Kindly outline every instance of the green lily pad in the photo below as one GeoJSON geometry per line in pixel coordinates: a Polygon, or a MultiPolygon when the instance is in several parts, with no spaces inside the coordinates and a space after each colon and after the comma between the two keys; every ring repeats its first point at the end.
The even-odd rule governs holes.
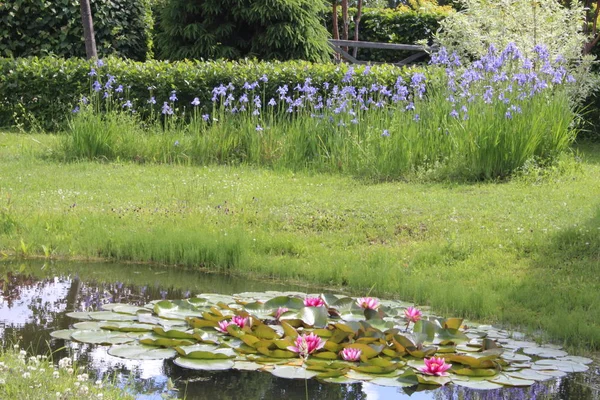
{"type": "Polygon", "coordinates": [[[512,377],[505,374],[501,374],[489,380],[492,382],[506,386],[523,387],[534,385],[535,381],[533,380],[524,379],[516,378],[512,377]]]}
{"type": "Polygon", "coordinates": [[[576,363],[587,365],[588,364],[590,364],[594,361],[591,359],[586,357],[574,356],[565,356],[567,357],[562,357],[557,360],[564,361],[570,361],[576,363]]]}
{"type": "Polygon", "coordinates": [[[152,346],[140,345],[115,345],[109,348],[108,354],[125,359],[142,360],[167,359],[175,357],[178,354],[175,350],[167,348],[161,348],[152,346]]]}
{"type": "Polygon", "coordinates": [[[307,370],[301,367],[287,366],[277,366],[270,372],[275,376],[282,378],[291,379],[310,379],[314,377],[319,374],[316,372],[307,370]]]}
{"type": "Polygon", "coordinates": [[[506,352],[502,354],[502,358],[507,361],[512,362],[527,362],[531,360],[531,357],[524,355],[516,353],[508,352],[506,352]]]}
{"type": "Polygon", "coordinates": [[[552,379],[553,377],[548,375],[542,374],[534,370],[528,369],[518,371],[510,372],[506,372],[505,374],[510,377],[528,380],[541,381],[552,379]]]}
{"type": "Polygon", "coordinates": [[[84,321],[73,324],[73,328],[79,330],[102,330],[101,325],[105,323],[106,322],[92,321],[84,321]]]}
{"type": "Polygon", "coordinates": [[[50,336],[57,339],[69,340],[73,340],[72,339],[71,335],[76,332],[78,332],[78,330],[74,329],[63,329],[65,330],[61,330],[50,332],[50,336]]]}
{"type": "Polygon", "coordinates": [[[550,359],[546,360],[540,360],[535,362],[532,366],[533,368],[537,366],[541,368],[539,369],[544,369],[544,366],[548,367],[549,366],[554,367],[559,370],[565,372],[584,372],[589,369],[586,365],[567,360],[559,360],[550,359]]]}
{"type": "Polygon", "coordinates": [[[181,367],[196,370],[203,370],[210,371],[223,370],[227,370],[232,369],[235,364],[231,359],[192,359],[183,357],[179,357],[174,360],[174,364],[175,364],[181,367]]]}
{"type": "Polygon", "coordinates": [[[524,348],[523,351],[525,354],[532,355],[543,358],[554,358],[563,357],[568,355],[568,353],[562,350],[555,349],[544,347],[530,347],[528,348],[524,348]]]}
{"type": "Polygon", "coordinates": [[[71,334],[71,338],[77,341],[85,343],[94,344],[122,344],[134,342],[136,339],[136,337],[129,333],[114,332],[108,331],[97,331],[79,330],[71,334]]]}
{"type": "Polygon", "coordinates": [[[100,323],[100,327],[107,330],[125,332],[149,332],[153,330],[153,325],[136,323],[128,322],[114,322],[110,322],[100,323]]]}
{"type": "Polygon", "coordinates": [[[327,383],[348,384],[354,384],[360,382],[359,380],[352,379],[346,376],[339,376],[341,377],[337,377],[323,378],[324,379],[319,378],[319,380],[327,383]]]}
{"type": "Polygon", "coordinates": [[[265,367],[264,365],[249,361],[235,361],[233,368],[238,370],[251,371],[256,371],[261,369],[265,367]]]}
{"type": "Polygon", "coordinates": [[[299,320],[300,318],[304,324],[317,328],[323,328],[327,326],[328,320],[328,315],[326,307],[304,307],[298,311],[299,320]]]}
{"type": "Polygon", "coordinates": [[[420,384],[435,385],[443,386],[451,382],[451,378],[447,376],[440,376],[424,375],[418,374],[417,377],[420,384]]]}

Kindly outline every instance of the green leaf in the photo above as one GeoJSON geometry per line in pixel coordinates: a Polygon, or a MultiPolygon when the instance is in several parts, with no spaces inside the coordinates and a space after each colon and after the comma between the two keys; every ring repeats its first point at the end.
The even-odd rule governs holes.
{"type": "Polygon", "coordinates": [[[118,332],[102,331],[97,331],[81,330],[83,331],[78,331],[71,334],[72,339],[80,342],[92,344],[121,344],[134,342],[136,340],[136,336],[132,336],[132,334],[118,332]]]}
{"type": "Polygon", "coordinates": [[[235,364],[233,360],[227,359],[222,360],[220,359],[192,359],[183,357],[179,357],[174,360],[175,364],[181,367],[196,370],[205,370],[210,371],[223,370],[227,370],[232,369],[235,364]]]}
{"type": "Polygon", "coordinates": [[[271,374],[280,378],[293,379],[301,379],[303,380],[310,379],[318,375],[318,373],[313,371],[309,371],[304,368],[300,367],[288,366],[277,366],[271,370],[271,374]]]}
{"type": "Polygon", "coordinates": [[[327,326],[328,320],[328,315],[326,307],[303,307],[298,314],[303,323],[309,326],[317,328],[323,328],[327,326]]]}
{"type": "Polygon", "coordinates": [[[153,346],[139,345],[114,345],[108,349],[108,354],[118,357],[135,360],[142,360],[165,359],[173,358],[177,355],[176,351],[172,349],[158,348],[153,346]]]}

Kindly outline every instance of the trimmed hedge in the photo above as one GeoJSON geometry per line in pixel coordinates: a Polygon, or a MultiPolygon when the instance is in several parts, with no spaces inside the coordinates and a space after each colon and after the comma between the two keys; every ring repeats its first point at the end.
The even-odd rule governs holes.
{"type": "MultiPolygon", "coordinates": [[[[108,74],[116,76],[115,88],[120,84],[126,88],[127,98],[139,104],[145,104],[150,97],[149,86],[158,104],[167,101],[172,90],[177,90],[178,104],[187,107],[195,97],[199,97],[202,105],[210,106],[211,91],[214,87],[231,82],[239,88],[246,82],[258,81],[265,74],[269,80],[266,85],[266,95],[276,97],[276,88],[285,84],[294,86],[309,77],[317,84],[325,82],[336,83],[342,80],[349,67],[330,63],[316,64],[302,61],[274,62],[238,61],[183,61],[170,63],[165,61],[148,61],[144,63],[114,58],[105,59],[106,66],[95,69],[105,83],[108,74]]],[[[88,76],[92,64],[82,59],[63,59],[54,57],[34,58],[21,59],[0,59],[0,126],[23,125],[27,127],[33,125],[49,131],[61,129],[71,111],[81,97],[90,93],[93,77],[88,76]]],[[[356,80],[365,86],[377,82],[393,86],[398,76],[414,72],[409,68],[402,69],[389,65],[371,67],[368,73],[364,73],[364,67],[357,67],[356,80]]]]}
{"type": "MultiPolygon", "coordinates": [[[[41,56],[52,54],[64,57],[85,57],[85,50],[79,0],[53,0],[49,1],[37,0],[12,0],[8,1],[0,1],[0,57],[18,57],[41,56]]],[[[113,0],[109,1],[90,1],[99,56],[115,55],[143,61],[151,51],[152,42],[151,38],[152,24],[151,0],[113,0]]]]}
{"type": "MultiPolygon", "coordinates": [[[[359,27],[359,41],[365,41],[389,43],[414,44],[422,40],[430,41],[440,25],[440,21],[450,13],[452,9],[448,7],[437,7],[421,11],[417,11],[404,7],[395,9],[364,8],[359,27]]],[[[367,61],[386,62],[397,62],[415,53],[400,51],[365,49],[358,49],[358,59],[367,61]]],[[[350,20],[350,39],[353,40],[354,20],[357,10],[352,7],[349,11],[350,20]]],[[[327,26],[331,33],[331,17],[328,15],[327,26]]],[[[342,22],[341,15],[339,15],[339,24],[341,32],[342,22]]]]}

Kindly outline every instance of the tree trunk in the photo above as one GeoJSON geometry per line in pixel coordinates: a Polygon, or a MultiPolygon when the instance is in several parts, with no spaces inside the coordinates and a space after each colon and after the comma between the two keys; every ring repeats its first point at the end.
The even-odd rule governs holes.
{"type": "Polygon", "coordinates": [[[86,53],[87,59],[97,59],[97,50],[96,46],[92,15],[89,0],[80,0],[80,4],[82,21],[84,34],[86,53]]]}
{"type": "Polygon", "coordinates": [[[337,5],[337,0],[333,0],[333,16],[332,20],[333,26],[333,30],[332,34],[334,40],[339,40],[339,29],[338,24],[337,5]]]}
{"type": "MultiPolygon", "coordinates": [[[[359,39],[359,26],[362,14],[362,10],[363,0],[358,0],[357,9],[357,13],[355,19],[355,24],[354,41],[358,41],[359,39]]],[[[357,56],[358,51],[358,47],[355,47],[353,51],[353,57],[356,58],[357,56]]]]}
{"type": "MultiPolygon", "coordinates": [[[[342,39],[344,40],[348,40],[349,36],[349,27],[348,6],[348,0],[341,0],[342,13],[343,27],[343,35],[342,39]]],[[[345,47],[344,50],[348,52],[348,47],[345,47]]]]}

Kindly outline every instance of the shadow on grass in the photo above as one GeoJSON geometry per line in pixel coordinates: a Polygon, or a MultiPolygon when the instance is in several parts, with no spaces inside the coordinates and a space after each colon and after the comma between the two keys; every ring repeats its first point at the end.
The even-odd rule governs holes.
{"type": "Polygon", "coordinates": [[[510,298],[506,299],[506,309],[514,310],[513,316],[505,315],[510,322],[516,325],[527,325],[535,327],[566,344],[584,351],[598,351],[600,347],[600,208],[599,205],[593,218],[581,225],[577,224],[556,234],[538,249],[537,254],[532,257],[531,266],[526,279],[513,289],[510,298]]]}
{"type": "Polygon", "coordinates": [[[582,140],[575,144],[573,148],[579,156],[583,159],[585,163],[596,165],[600,165],[600,141],[582,140]]]}

